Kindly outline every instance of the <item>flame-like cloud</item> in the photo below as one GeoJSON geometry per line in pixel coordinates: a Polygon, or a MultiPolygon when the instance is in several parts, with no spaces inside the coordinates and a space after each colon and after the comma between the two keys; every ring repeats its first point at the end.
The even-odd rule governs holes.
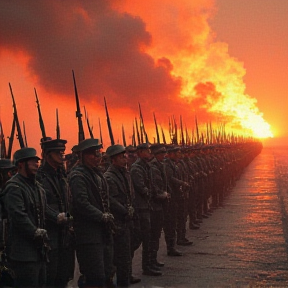
{"type": "MultiPolygon", "coordinates": [[[[189,121],[197,114],[202,122],[220,119],[228,120],[232,128],[239,127],[256,137],[268,137],[272,136],[269,124],[264,119],[256,105],[256,100],[245,94],[245,85],[243,81],[245,70],[242,63],[229,56],[227,44],[215,42],[208,22],[215,12],[215,4],[213,0],[191,1],[187,0],[175,1],[170,0],[160,1],[149,0],[144,2],[132,0],[114,1],[71,0],[68,4],[62,1],[47,1],[16,0],[14,1],[0,1],[0,17],[1,49],[24,52],[29,58],[27,67],[32,75],[37,77],[38,84],[45,88],[47,92],[57,95],[73,95],[71,69],[75,71],[79,90],[86,101],[100,102],[106,96],[112,109],[128,109],[137,111],[138,101],[144,110],[149,113],[156,111],[158,117],[164,119],[173,114],[182,115],[189,121]]],[[[131,121],[134,115],[131,111],[131,121]]]]}

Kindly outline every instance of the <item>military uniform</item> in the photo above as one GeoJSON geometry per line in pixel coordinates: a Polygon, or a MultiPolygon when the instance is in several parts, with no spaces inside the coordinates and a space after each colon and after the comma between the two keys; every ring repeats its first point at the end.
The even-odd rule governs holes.
{"type": "MultiPolygon", "coordinates": [[[[27,178],[18,173],[6,183],[4,191],[4,203],[8,216],[9,228],[8,237],[8,241],[10,249],[9,254],[9,259],[11,266],[15,273],[16,277],[15,287],[40,287],[45,284],[46,278],[46,266],[48,247],[45,226],[46,199],[44,191],[38,182],[31,178],[27,178]]],[[[26,158],[37,158],[35,149],[31,148],[23,148],[15,152],[14,157],[15,161],[25,161],[26,158]]]]}
{"type": "MultiPolygon", "coordinates": [[[[72,214],[74,218],[74,228],[76,239],[76,251],[81,273],[83,273],[86,280],[85,287],[93,286],[102,287],[107,284],[111,284],[114,273],[113,258],[113,253],[112,220],[107,222],[103,216],[110,215],[108,193],[108,187],[101,171],[95,167],[93,168],[87,166],[80,163],[70,171],[68,179],[72,197],[72,214]]],[[[79,143],[78,148],[81,153],[89,149],[100,149],[102,146],[97,139],[87,139],[79,143]]]]}
{"type": "Polygon", "coordinates": [[[63,170],[59,167],[55,170],[48,162],[44,162],[43,166],[40,167],[37,173],[37,180],[40,182],[46,193],[47,204],[47,208],[50,212],[46,220],[46,226],[50,240],[51,250],[49,254],[50,261],[47,265],[47,285],[53,287],[66,287],[69,280],[73,278],[75,258],[74,247],[74,232],[73,232],[70,220],[70,196],[68,192],[68,184],[63,170]],[[68,217],[66,223],[57,223],[57,217],[60,213],[65,213],[68,217]]]}
{"type": "MultiPolygon", "coordinates": [[[[164,211],[164,225],[165,239],[167,247],[167,252],[168,256],[182,256],[182,253],[181,253],[175,249],[176,239],[177,220],[178,216],[177,211],[178,213],[178,201],[181,196],[182,191],[182,187],[186,186],[184,181],[182,180],[180,175],[179,168],[175,160],[173,160],[168,157],[165,161],[165,166],[166,174],[168,181],[168,191],[171,195],[171,198],[166,207],[164,211]]],[[[180,149],[180,147],[168,147],[168,153],[173,153],[180,149]]]]}
{"type": "MultiPolygon", "coordinates": [[[[131,195],[131,180],[126,168],[116,166],[112,163],[107,170],[104,175],[109,187],[110,205],[111,213],[113,214],[116,227],[116,230],[114,236],[114,265],[116,266],[117,286],[126,287],[130,284],[130,279],[132,267],[131,250],[130,228],[133,215],[133,211],[131,195]]],[[[106,154],[110,157],[125,153],[125,148],[121,145],[116,144],[116,145],[108,147],[106,154]]]]}
{"type": "MultiPolygon", "coordinates": [[[[151,174],[149,165],[146,160],[139,158],[131,165],[131,178],[133,185],[135,196],[135,210],[139,218],[139,222],[141,234],[142,248],[142,267],[143,273],[148,275],[155,276],[161,275],[161,273],[152,269],[151,267],[150,243],[151,235],[151,230],[150,213],[151,207],[150,203],[151,193],[151,174]]],[[[145,143],[138,145],[137,150],[144,150],[149,149],[149,145],[145,143]]]]}
{"type": "MultiPolygon", "coordinates": [[[[164,168],[164,163],[159,161],[156,157],[150,163],[151,170],[152,188],[152,192],[151,203],[152,209],[150,214],[151,220],[151,238],[150,242],[151,256],[151,261],[154,266],[152,267],[161,267],[165,264],[157,261],[157,255],[159,248],[159,242],[164,223],[163,205],[167,205],[167,196],[168,185],[167,181],[166,172],[164,168]]],[[[159,144],[156,144],[151,146],[152,153],[155,155],[160,154],[166,154],[166,148],[159,144]]]]}

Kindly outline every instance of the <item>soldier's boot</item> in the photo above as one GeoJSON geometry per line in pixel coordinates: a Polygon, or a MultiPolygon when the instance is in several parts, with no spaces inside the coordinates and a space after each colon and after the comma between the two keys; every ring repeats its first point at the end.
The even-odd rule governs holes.
{"type": "Polygon", "coordinates": [[[170,256],[181,256],[183,255],[182,252],[181,252],[176,249],[175,248],[175,241],[171,239],[167,240],[166,238],[167,250],[167,255],[170,256]]]}
{"type": "Polygon", "coordinates": [[[155,270],[155,269],[151,264],[151,252],[146,251],[142,251],[142,268],[143,272],[142,273],[143,275],[152,276],[161,276],[162,274],[159,270],[155,270]]]}
{"type": "Polygon", "coordinates": [[[157,267],[159,270],[159,268],[164,266],[164,263],[163,262],[159,262],[157,259],[157,251],[155,250],[156,251],[152,251],[151,254],[151,264],[153,265],[153,269],[155,266],[157,271],[157,267]]]}
{"type": "Polygon", "coordinates": [[[179,235],[177,239],[177,245],[184,246],[188,246],[193,244],[193,242],[189,240],[185,237],[185,233],[184,235],[179,235]]]}

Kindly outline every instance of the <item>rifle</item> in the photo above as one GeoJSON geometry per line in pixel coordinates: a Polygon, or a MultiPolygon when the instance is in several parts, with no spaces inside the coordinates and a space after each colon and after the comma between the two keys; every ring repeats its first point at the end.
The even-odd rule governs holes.
{"type": "Polygon", "coordinates": [[[14,120],[16,124],[17,132],[19,134],[17,134],[20,146],[20,148],[24,148],[25,147],[23,139],[20,125],[18,117],[16,105],[13,94],[12,88],[10,83],[9,82],[9,86],[12,98],[13,106],[14,110],[13,114],[14,116],[14,120]]]}
{"type": "Polygon", "coordinates": [[[123,123],[122,125],[122,134],[123,146],[126,147],[127,146],[126,143],[125,133],[123,123]]]}
{"type": "Polygon", "coordinates": [[[180,125],[181,139],[181,143],[183,147],[185,144],[184,133],[183,128],[182,117],[180,114],[180,125]]]}
{"type": "Polygon", "coordinates": [[[165,143],[166,145],[166,140],[163,128],[162,127],[161,125],[162,136],[164,145],[165,143]]]}
{"type": "Polygon", "coordinates": [[[172,140],[172,144],[174,144],[178,145],[178,134],[176,121],[174,115],[173,116],[173,120],[172,124],[174,121],[174,131],[172,140]]]}
{"type": "Polygon", "coordinates": [[[60,128],[58,114],[58,108],[56,108],[56,139],[60,139],[60,128]]]}
{"type": "Polygon", "coordinates": [[[77,89],[75,77],[73,69],[72,71],[73,79],[75,95],[76,103],[76,117],[78,120],[78,143],[79,143],[85,139],[84,131],[83,126],[82,120],[82,116],[80,108],[79,99],[77,89]]]}
{"type": "Polygon", "coordinates": [[[138,145],[141,144],[139,131],[138,128],[137,118],[135,116],[135,122],[137,135],[138,145]]]}
{"type": "MultiPolygon", "coordinates": [[[[148,140],[148,136],[146,132],[144,124],[144,120],[142,114],[140,103],[138,103],[139,107],[140,121],[140,129],[142,126],[143,134],[145,135],[145,139],[146,143],[150,142],[148,140]]],[[[141,135],[142,137],[142,132],[141,135]]],[[[142,142],[143,144],[143,141],[142,142]]]]}
{"type": "Polygon", "coordinates": [[[5,139],[3,131],[2,123],[0,119],[0,159],[2,158],[6,158],[6,150],[5,139]]]}
{"type": "Polygon", "coordinates": [[[160,139],[157,123],[155,113],[153,112],[155,126],[156,130],[157,141],[158,145],[160,143],[160,139]]]}
{"type": "Polygon", "coordinates": [[[42,134],[42,138],[44,142],[46,139],[46,135],[44,123],[42,116],[42,115],[39,102],[36,90],[36,88],[34,88],[35,95],[36,99],[37,107],[39,119],[39,123],[42,134]]]}
{"type": "Polygon", "coordinates": [[[111,125],[110,120],[109,114],[108,111],[105,97],[104,96],[104,101],[106,114],[107,124],[109,132],[109,134],[111,145],[114,145],[115,144],[113,134],[111,125]]]}
{"type": "Polygon", "coordinates": [[[11,159],[11,155],[13,143],[15,131],[15,120],[13,117],[12,124],[11,133],[9,138],[9,142],[7,154],[7,158],[10,159],[11,159]]]}
{"type": "Polygon", "coordinates": [[[84,107],[85,118],[86,120],[88,129],[90,136],[90,138],[94,138],[93,133],[93,127],[92,129],[89,122],[88,113],[86,111],[85,105],[84,107]]]}
{"type": "Polygon", "coordinates": [[[133,122],[133,127],[132,132],[133,130],[132,139],[132,146],[136,147],[136,142],[135,133],[135,129],[134,124],[133,122]]]}
{"type": "Polygon", "coordinates": [[[23,130],[25,142],[25,147],[28,147],[27,143],[26,132],[25,126],[25,122],[23,120],[23,130]]]}
{"type": "Polygon", "coordinates": [[[103,146],[102,132],[101,125],[100,118],[98,118],[99,124],[100,140],[103,146]]]}
{"type": "Polygon", "coordinates": [[[199,132],[197,118],[195,114],[195,124],[196,128],[197,142],[198,144],[200,141],[199,132]]]}

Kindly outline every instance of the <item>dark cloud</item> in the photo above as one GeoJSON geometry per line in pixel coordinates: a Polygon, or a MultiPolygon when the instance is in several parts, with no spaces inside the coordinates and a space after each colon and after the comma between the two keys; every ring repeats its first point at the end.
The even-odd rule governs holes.
{"type": "Polygon", "coordinates": [[[145,48],[151,46],[151,36],[147,31],[144,22],[138,17],[125,13],[121,13],[111,8],[111,2],[102,0],[68,1],[40,1],[22,0],[14,1],[2,0],[0,4],[0,48],[7,48],[11,51],[23,51],[30,56],[29,69],[32,75],[37,75],[39,83],[51,94],[73,95],[72,68],[75,73],[80,98],[92,99],[99,97],[99,102],[105,95],[109,100],[110,106],[119,107],[127,106],[134,107],[139,102],[147,103],[147,108],[152,101],[155,105],[164,105],[169,111],[168,99],[177,99],[181,86],[181,79],[171,76],[172,65],[168,59],[163,58],[156,63],[152,57],[145,52],[145,48]]]}

